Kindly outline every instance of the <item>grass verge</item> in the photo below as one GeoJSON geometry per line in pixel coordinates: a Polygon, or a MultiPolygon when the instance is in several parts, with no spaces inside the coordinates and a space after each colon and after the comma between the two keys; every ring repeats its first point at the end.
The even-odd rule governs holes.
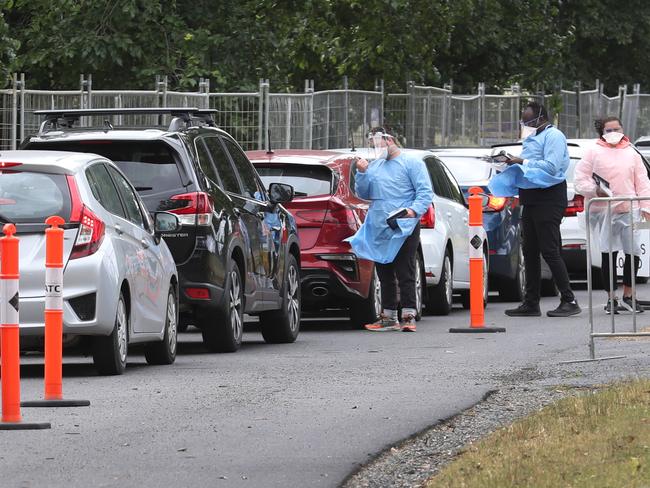
{"type": "Polygon", "coordinates": [[[476,444],[468,446],[455,461],[446,467],[426,484],[426,488],[451,487],[491,488],[524,487],[566,487],[579,488],[618,487],[633,488],[650,487],[650,380],[645,379],[617,384],[583,395],[567,398],[545,408],[534,414],[492,434],[476,444]]]}

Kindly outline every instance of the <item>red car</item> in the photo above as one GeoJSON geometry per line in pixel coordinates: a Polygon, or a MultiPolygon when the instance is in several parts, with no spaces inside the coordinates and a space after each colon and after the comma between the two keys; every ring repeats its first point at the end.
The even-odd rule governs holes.
{"type": "Polygon", "coordinates": [[[380,285],[372,262],[357,258],[352,252],[349,243],[342,241],[356,232],[364,219],[368,208],[368,202],[357,197],[354,193],[353,154],[344,154],[339,152],[307,150],[279,150],[269,153],[262,151],[248,151],[247,155],[256,168],[266,187],[273,182],[290,184],[295,188],[294,200],[284,205],[296,219],[300,239],[302,278],[302,306],[304,311],[316,312],[328,309],[348,308],[351,320],[358,326],[374,321],[381,311],[380,285]]]}

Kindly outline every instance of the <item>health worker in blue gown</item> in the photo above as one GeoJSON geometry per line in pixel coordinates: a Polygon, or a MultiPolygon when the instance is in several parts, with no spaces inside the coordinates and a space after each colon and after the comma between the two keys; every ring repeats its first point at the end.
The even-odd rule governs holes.
{"type": "Polygon", "coordinates": [[[432,202],[433,194],[430,177],[422,159],[402,150],[393,134],[384,128],[376,128],[371,130],[368,136],[375,158],[370,162],[363,158],[357,159],[355,189],[358,196],[371,202],[365,221],[356,234],[348,239],[354,252],[358,257],[374,261],[381,285],[382,313],[376,322],[365,326],[367,330],[377,331],[398,330],[414,332],[416,315],[415,262],[420,232],[419,218],[425,213],[432,202]],[[402,309],[402,324],[398,320],[398,307],[401,303],[402,309]],[[393,219],[390,226],[387,220],[393,213],[398,213],[398,218],[393,219]],[[396,280],[399,287],[399,301],[396,280]]]}

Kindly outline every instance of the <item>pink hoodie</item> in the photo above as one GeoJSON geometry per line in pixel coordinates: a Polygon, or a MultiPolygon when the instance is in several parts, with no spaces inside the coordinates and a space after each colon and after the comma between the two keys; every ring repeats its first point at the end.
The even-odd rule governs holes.
{"type": "MultiPolygon", "coordinates": [[[[614,197],[626,197],[646,196],[650,198],[650,181],[645,167],[640,156],[633,148],[628,138],[624,137],[616,146],[612,146],[599,138],[596,143],[587,149],[581,161],[575,166],[575,191],[588,199],[596,197],[596,184],[592,177],[593,172],[609,182],[614,197]]],[[[629,202],[624,202],[612,203],[612,213],[623,213],[629,211],[629,202]]],[[[639,207],[650,212],[650,200],[639,201],[639,207]]],[[[607,207],[606,203],[597,202],[590,207],[594,210],[599,209],[603,210],[607,207]]],[[[633,208],[639,208],[634,203],[633,208]]]]}

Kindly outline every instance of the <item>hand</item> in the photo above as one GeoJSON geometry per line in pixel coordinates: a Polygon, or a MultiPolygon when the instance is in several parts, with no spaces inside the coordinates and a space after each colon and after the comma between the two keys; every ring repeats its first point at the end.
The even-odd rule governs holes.
{"type": "Polygon", "coordinates": [[[416,217],[416,213],[411,209],[407,209],[407,217],[410,218],[414,218],[416,217]]]}
{"type": "Polygon", "coordinates": [[[518,157],[513,157],[507,161],[507,164],[511,165],[512,164],[522,164],[524,160],[518,157]]]}
{"type": "Polygon", "coordinates": [[[358,158],[356,161],[356,167],[358,172],[365,173],[369,165],[369,163],[366,159],[362,158],[358,158]]]}

